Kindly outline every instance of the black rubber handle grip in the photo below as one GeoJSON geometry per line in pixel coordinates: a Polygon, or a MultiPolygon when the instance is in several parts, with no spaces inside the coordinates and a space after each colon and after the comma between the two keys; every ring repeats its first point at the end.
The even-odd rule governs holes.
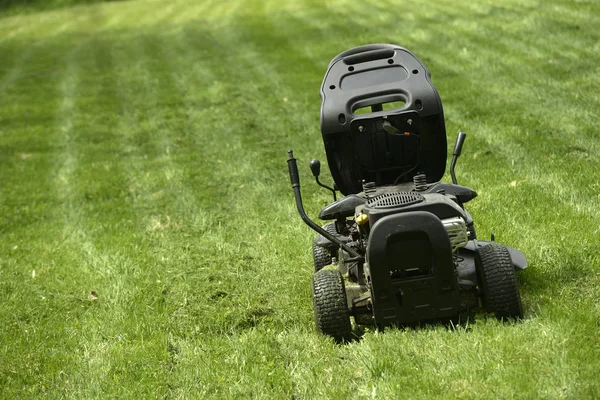
{"type": "Polygon", "coordinates": [[[316,159],[312,159],[310,163],[310,168],[312,173],[314,177],[318,178],[320,174],[320,167],[321,169],[320,161],[316,159]]]}
{"type": "Polygon", "coordinates": [[[464,132],[459,132],[458,135],[456,143],[454,148],[453,155],[454,156],[460,156],[462,149],[464,143],[466,138],[466,133],[464,132]]]}
{"type": "Polygon", "coordinates": [[[289,149],[288,154],[288,161],[287,159],[289,172],[292,188],[299,187],[300,187],[300,182],[298,169],[297,165],[296,160],[293,155],[293,151],[289,149]]]}

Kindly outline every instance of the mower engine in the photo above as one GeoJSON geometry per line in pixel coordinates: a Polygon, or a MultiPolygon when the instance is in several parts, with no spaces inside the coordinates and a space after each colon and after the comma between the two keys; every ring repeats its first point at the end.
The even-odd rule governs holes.
{"type": "Polygon", "coordinates": [[[428,193],[423,195],[418,192],[388,192],[377,195],[369,199],[366,203],[364,207],[358,209],[355,220],[359,227],[365,227],[361,230],[368,235],[371,227],[380,219],[385,216],[406,212],[423,210],[424,211],[438,212],[441,216],[441,222],[448,235],[451,245],[453,253],[461,247],[464,247],[468,241],[468,229],[464,218],[469,218],[455,201],[448,201],[445,195],[437,193],[428,193]],[[368,221],[368,229],[364,223],[368,221]],[[449,216],[455,214],[455,216],[449,216]]]}

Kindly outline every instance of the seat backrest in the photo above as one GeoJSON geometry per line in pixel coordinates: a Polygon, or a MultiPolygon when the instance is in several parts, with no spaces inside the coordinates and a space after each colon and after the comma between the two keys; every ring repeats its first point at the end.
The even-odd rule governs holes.
{"type": "Polygon", "coordinates": [[[429,182],[439,181],[445,172],[447,145],[442,105],[437,91],[431,82],[429,70],[410,52],[399,46],[388,44],[373,44],[350,49],[336,56],[330,63],[321,88],[321,129],[330,170],[338,188],[344,195],[361,192],[361,181],[375,182],[378,186],[411,180],[418,172],[425,172],[429,182]]]}

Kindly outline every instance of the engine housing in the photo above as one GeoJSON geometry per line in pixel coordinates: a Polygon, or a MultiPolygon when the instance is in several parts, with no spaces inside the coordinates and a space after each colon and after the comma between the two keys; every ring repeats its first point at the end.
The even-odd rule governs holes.
{"type": "Polygon", "coordinates": [[[438,193],[426,193],[422,194],[414,191],[387,191],[370,197],[361,211],[368,215],[370,225],[371,229],[377,221],[385,216],[400,213],[415,211],[426,211],[432,213],[441,220],[456,217],[463,217],[464,212],[460,206],[448,196],[438,193]]]}

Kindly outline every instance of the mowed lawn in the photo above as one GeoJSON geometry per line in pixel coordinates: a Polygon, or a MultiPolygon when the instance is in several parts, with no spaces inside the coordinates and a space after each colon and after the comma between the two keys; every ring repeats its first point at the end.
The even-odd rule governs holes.
{"type": "Polygon", "coordinates": [[[410,1],[174,1],[140,0],[97,4],[20,15],[0,14],[0,398],[9,398],[336,398],[600,398],[600,31],[600,3],[593,1],[410,1]],[[310,291],[313,234],[298,218],[287,174],[286,151],[292,147],[300,163],[305,205],[313,217],[331,198],[312,181],[307,162],[313,157],[325,160],[319,127],[319,86],[330,58],[349,47],[380,41],[409,47],[428,66],[443,101],[450,145],[459,129],[469,133],[457,171],[459,183],[475,188],[480,196],[469,204],[480,238],[495,232],[497,240],[525,251],[531,266],[519,276],[526,318],[520,323],[502,323],[483,314],[454,330],[440,325],[411,329],[366,330],[361,340],[341,346],[315,332],[310,291]]]}

